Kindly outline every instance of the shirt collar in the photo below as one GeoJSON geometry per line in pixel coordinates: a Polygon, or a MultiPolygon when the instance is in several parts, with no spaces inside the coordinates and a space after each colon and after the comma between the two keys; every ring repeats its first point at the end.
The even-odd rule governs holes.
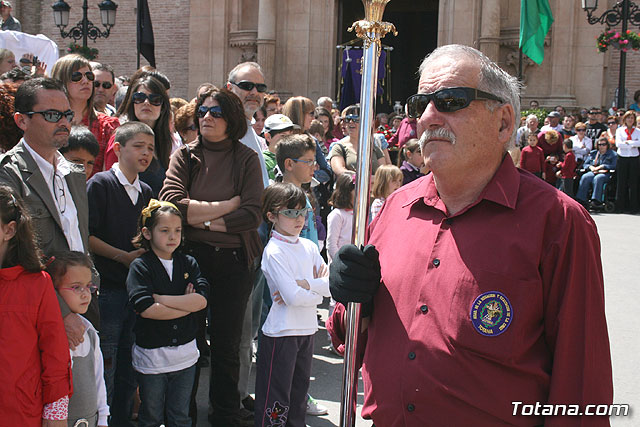
{"type": "MultiPolygon", "coordinates": [[[[54,166],[41,156],[35,151],[30,146],[27,141],[23,139],[24,145],[28,151],[35,161],[43,175],[49,177],[53,176],[54,170],[54,166]]],[[[63,155],[56,151],[54,155],[54,162],[56,167],[55,172],[61,175],[65,176],[69,174],[71,170],[69,162],[65,159],[63,155]]]]}
{"type": "MultiPolygon", "coordinates": [[[[492,178],[483,190],[477,200],[455,215],[460,215],[484,199],[504,206],[511,209],[515,209],[517,202],[520,180],[520,176],[509,155],[505,155],[498,169],[492,178]]],[[[433,177],[433,172],[420,180],[418,185],[414,188],[413,193],[402,207],[410,206],[419,201],[422,200],[425,205],[433,207],[443,212],[447,212],[446,206],[439,196],[433,177]]]]}
{"type": "Polygon", "coordinates": [[[141,193],[142,191],[138,175],[136,177],[133,183],[130,183],[122,171],[120,170],[118,161],[112,165],[112,168],[118,181],[125,187],[130,187],[134,188],[141,193]]]}
{"type": "Polygon", "coordinates": [[[274,229],[273,231],[272,229],[272,237],[278,240],[288,243],[297,243],[300,237],[296,236],[286,236],[279,233],[274,229]]]}

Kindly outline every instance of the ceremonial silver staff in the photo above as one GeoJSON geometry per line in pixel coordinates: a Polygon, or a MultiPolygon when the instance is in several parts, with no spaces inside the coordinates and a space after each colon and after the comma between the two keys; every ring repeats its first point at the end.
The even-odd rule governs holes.
{"type": "MultiPolygon", "coordinates": [[[[362,76],[360,102],[360,112],[357,177],[354,208],[352,242],[359,247],[365,243],[365,234],[368,221],[372,151],[373,145],[373,124],[377,85],[378,64],[381,48],[381,39],[389,32],[397,33],[393,24],[381,22],[386,4],[391,0],[362,0],[365,11],[365,19],[354,22],[349,31],[355,30],[357,36],[363,40],[363,47],[362,76]]],[[[360,329],[360,317],[361,305],[357,303],[349,303],[347,309],[346,347],[343,371],[343,391],[341,405],[340,427],[351,427],[355,425],[355,412],[357,392],[358,371],[356,367],[358,337],[360,329]]]]}

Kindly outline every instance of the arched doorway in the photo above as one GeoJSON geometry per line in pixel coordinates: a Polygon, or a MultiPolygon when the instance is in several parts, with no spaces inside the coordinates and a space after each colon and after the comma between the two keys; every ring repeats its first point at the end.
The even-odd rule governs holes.
{"type": "MultiPolygon", "coordinates": [[[[378,97],[378,104],[376,110],[380,112],[391,112],[394,101],[400,101],[403,105],[408,97],[416,92],[418,79],[417,72],[418,67],[423,58],[437,47],[438,13],[438,0],[392,0],[387,4],[384,15],[383,20],[395,24],[399,36],[388,35],[382,40],[383,44],[393,47],[390,57],[391,79],[390,84],[391,98],[389,103],[386,96],[378,97]]],[[[355,34],[346,30],[354,22],[364,17],[364,8],[361,1],[347,0],[341,0],[339,4],[338,40],[339,44],[343,44],[355,38],[355,34]]],[[[340,64],[340,55],[336,63],[340,64]]],[[[340,87],[338,81],[336,87],[340,87]]]]}

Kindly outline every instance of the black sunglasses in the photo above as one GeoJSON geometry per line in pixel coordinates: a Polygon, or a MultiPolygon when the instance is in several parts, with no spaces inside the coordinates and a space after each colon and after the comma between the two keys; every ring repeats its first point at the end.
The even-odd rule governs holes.
{"type": "Polygon", "coordinates": [[[255,83],[250,81],[242,80],[244,81],[236,82],[230,82],[233,84],[237,86],[241,89],[246,91],[250,91],[255,87],[258,92],[263,93],[267,91],[267,85],[263,83],[255,83]]]}
{"type": "Polygon", "coordinates": [[[346,123],[357,123],[360,121],[360,117],[357,115],[346,115],[343,120],[346,123]]]}
{"type": "Polygon", "coordinates": [[[465,87],[455,87],[442,89],[432,93],[424,94],[417,94],[412,96],[407,99],[408,115],[411,118],[418,118],[423,114],[429,103],[433,100],[435,106],[438,111],[447,113],[456,111],[468,107],[473,100],[494,100],[503,103],[504,101],[498,97],[490,93],[473,88],[465,87]]]}
{"type": "Polygon", "coordinates": [[[610,126],[618,123],[614,122],[608,122],[607,124],[610,126]]]}
{"type": "Polygon", "coordinates": [[[70,109],[64,112],[58,110],[51,109],[47,110],[41,111],[23,112],[20,112],[30,117],[36,114],[41,114],[45,121],[52,123],[56,123],[60,121],[64,116],[70,124],[74,117],[74,112],[70,109]]]}
{"type": "Polygon", "coordinates": [[[163,104],[163,99],[162,95],[158,94],[151,94],[147,95],[146,93],[142,92],[135,92],[132,97],[133,104],[141,104],[148,100],[151,105],[155,106],[159,106],[163,104]]]}
{"type": "Polygon", "coordinates": [[[84,76],[90,81],[94,81],[95,79],[95,75],[93,72],[89,71],[82,73],[78,71],[74,71],[71,75],[71,81],[76,82],[77,82],[81,81],[83,76],[84,76]]]}
{"type": "Polygon", "coordinates": [[[220,106],[214,106],[208,107],[204,106],[200,106],[197,111],[196,114],[198,118],[204,118],[208,112],[212,117],[217,118],[221,118],[223,117],[222,112],[222,110],[220,106]]]}
{"type": "Polygon", "coordinates": [[[94,86],[95,88],[99,88],[101,85],[103,89],[109,89],[114,85],[110,82],[106,81],[101,82],[99,81],[94,81],[94,86]]]}

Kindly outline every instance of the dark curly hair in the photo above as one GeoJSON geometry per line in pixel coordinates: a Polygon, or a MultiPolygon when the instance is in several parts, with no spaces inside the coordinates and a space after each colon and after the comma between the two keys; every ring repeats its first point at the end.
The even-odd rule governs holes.
{"type": "Polygon", "coordinates": [[[15,95],[18,87],[12,83],[0,83],[0,150],[7,151],[17,144],[23,135],[23,131],[17,126],[14,120],[14,116],[15,110],[14,106],[15,102],[15,95]]]}

